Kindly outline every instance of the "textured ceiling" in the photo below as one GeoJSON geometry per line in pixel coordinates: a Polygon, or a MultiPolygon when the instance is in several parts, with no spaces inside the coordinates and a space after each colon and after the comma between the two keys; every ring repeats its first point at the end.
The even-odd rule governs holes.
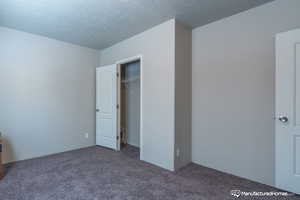
{"type": "Polygon", "coordinates": [[[194,28],[260,5],[273,0],[0,0],[0,26],[4,26],[72,43],[96,49],[102,49],[150,28],[174,17],[189,27],[194,28]]]}

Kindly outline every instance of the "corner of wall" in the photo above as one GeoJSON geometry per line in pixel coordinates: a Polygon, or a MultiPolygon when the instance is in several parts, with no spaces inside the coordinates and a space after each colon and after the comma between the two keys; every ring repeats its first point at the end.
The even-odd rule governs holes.
{"type": "Polygon", "coordinates": [[[175,120],[175,133],[174,164],[176,170],[190,163],[191,161],[191,67],[191,30],[177,21],[176,20],[175,29],[175,120]]]}

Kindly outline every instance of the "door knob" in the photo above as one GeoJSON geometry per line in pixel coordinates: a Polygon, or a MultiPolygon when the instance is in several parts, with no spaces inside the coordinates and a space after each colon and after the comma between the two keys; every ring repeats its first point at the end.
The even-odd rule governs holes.
{"type": "Polygon", "coordinates": [[[284,116],[279,116],[278,120],[279,118],[279,122],[280,121],[283,123],[287,123],[288,121],[288,117],[284,116]]]}
{"type": "Polygon", "coordinates": [[[96,109],[96,112],[99,112],[100,110],[101,109],[96,109]]]}

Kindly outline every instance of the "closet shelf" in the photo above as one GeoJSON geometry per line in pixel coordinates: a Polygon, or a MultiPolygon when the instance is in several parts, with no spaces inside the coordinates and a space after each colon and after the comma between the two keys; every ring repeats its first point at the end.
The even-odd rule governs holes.
{"type": "Polygon", "coordinates": [[[123,83],[127,83],[139,80],[141,78],[138,76],[136,76],[134,77],[120,81],[123,83]]]}

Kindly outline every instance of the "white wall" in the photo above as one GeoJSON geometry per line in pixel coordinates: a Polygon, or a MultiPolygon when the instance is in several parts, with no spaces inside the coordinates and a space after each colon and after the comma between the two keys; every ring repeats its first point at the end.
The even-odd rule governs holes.
{"type": "Polygon", "coordinates": [[[273,185],[274,181],[274,107],[275,57],[274,38],[276,33],[300,27],[300,0],[278,0],[273,2],[193,30],[193,64],[192,99],[193,103],[192,122],[192,158],[193,162],[260,182],[273,185]]]}
{"type": "Polygon", "coordinates": [[[0,122],[0,130],[5,138],[4,155],[4,162],[26,159],[84,147],[90,146],[95,144],[95,69],[99,63],[99,52],[94,50],[77,46],[35,35],[0,27],[0,122]],[[84,136],[85,132],[90,133],[88,140],[84,136]]]}
{"type": "Polygon", "coordinates": [[[175,52],[174,48],[175,44],[175,20],[170,20],[149,30],[101,51],[100,56],[101,65],[105,65],[112,64],[120,60],[141,54],[143,56],[141,72],[142,80],[141,86],[142,88],[142,100],[141,105],[143,114],[142,117],[143,121],[141,125],[142,127],[142,136],[141,151],[142,159],[146,161],[157,165],[167,169],[174,170],[174,103],[174,95],[175,91],[174,76],[175,71],[174,67],[175,59],[175,52]]]}

